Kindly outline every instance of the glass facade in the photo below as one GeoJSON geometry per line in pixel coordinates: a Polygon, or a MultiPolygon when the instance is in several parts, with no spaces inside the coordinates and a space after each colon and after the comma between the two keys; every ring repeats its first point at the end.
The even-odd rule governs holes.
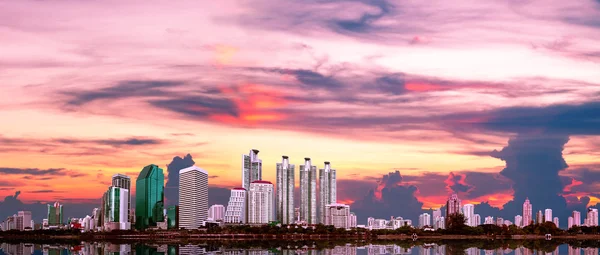
{"type": "Polygon", "coordinates": [[[53,205],[47,204],[48,209],[47,213],[48,225],[51,226],[55,226],[62,225],[63,223],[63,207],[60,203],[57,202],[53,205]]]}
{"type": "Polygon", "coordinates": [[[178,221],[179,207],[177,206],[169,206],[167,210],[167,215],[168,219],[167,226],[168,229],[178,229],[179,227],[178,221]]]}
{"type": "Polygon", "coordinates": [[[136,208],[135,212],[136,218],[136,229],[140,230],[144,230],[150,227],[155,227],[158,222],[164,222],[164,174],[162,169],[155,165],[148,165],[142,169],[142,170],[136,181],[136,208]]]}
{"type": "Polygon", "coordinates": [[[242,155],[242,164],[243,162],[242,171],[243,171],[242,176],[242,187],[249,190],[250,183],[257,180],[262,180],[262,160],[258,158],[257,154],[260,152],[256,149],[252,149],[248,155],[242,155]]]}
{"type": "Polygon", "coordinates": [[[300,166],[300,194],[301,198],[300,213],[300,220],[308,224],[318,224],[317,215],[317,166],[312,166],[310,158],[305,158],[305,164],[300,166]]]}

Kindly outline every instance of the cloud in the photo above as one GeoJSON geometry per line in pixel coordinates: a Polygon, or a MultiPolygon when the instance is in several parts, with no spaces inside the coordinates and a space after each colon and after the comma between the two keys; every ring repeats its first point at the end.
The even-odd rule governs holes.
{"type": "MultiPolygon", "coordinates": [[[[47,218],[47,204],[39,202],[28,203],[24,203],[18,198],[22,191],[16,191],[14,195],[9,195],[2,201],[0,201],[0,219],[4,219],[9,216],[16,214],[19,211],[32,211],[32,219],[37,223],[41,223],[43,218],[47,218]]],[[[71,217],[84,217],[87,215],[91,215],[93,208],[96,208],[100,206],[100,200],[98,199],[82,203],[80,202],[71,202],[66,199],[63,205],[64,215],[64,221],[71,217]]]]}
{"type": "Polygon", "coordinates": [[[195,165],[195,162],[190,154],[188,154],[182,158],[178,156],[173,157],[172,161],[167,165],[167,182],[165,186],[165,197],[167,201],[167,205],[171,206],[179,204],[179,170],[195,165]]]}
{"type": "Polygon", "coordinates": [[[474,187],[470,185],[465,182],[465,175],[455,174],[452,172],[450,172],[448,177],[445,182],[447,185],[448,190],[449,189],[450,193],[467,193],[471,191],[474,187]]]}
{"type": "Polygon", "coordinates": [[[40,175],[44,176],[47,175],[52,176],[56,176],[63,175],[67,169],[61,168],[39,169],[37,168],[12,168],[0,167],[0,172],[1,174],[10,175],[35,175],[39,176],[40,175]]]}
{"type": "Polygon", "coordinates": [[[362,0],[361,2],[368,5],[373,6],[379,9],[376,13],[365,12],[357,19],[334,20],[333,22],[336,26],[338,31],[341,30],[345,30],[349,32],[358,33],[367,33],[379,28],[373,23],[391,12],[393,8],[392,4],[385,0],[362,0]]]}
{"type": "Polygon", "coordinates": [[[95,101],[110,100],[137,97],[146,97],[161,96],[165,94],[164,88],[170,88],[182,85],[182,83],[178,81],[140,81],[133,80],[129,81],[124,81],[120,82],[114,86],[104,88],[96,90],[82,91],[65,91],[61,93],[67,97],[66,104],[70,106],[82,106],[91,103],[95,101]]]}

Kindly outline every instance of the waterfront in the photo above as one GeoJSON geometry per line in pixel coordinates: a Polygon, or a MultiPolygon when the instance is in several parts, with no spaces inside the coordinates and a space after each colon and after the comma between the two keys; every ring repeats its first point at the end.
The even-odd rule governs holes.
{"type": "Polygon", "coordinates": [[[0,246],[0,255],[28,255],[32,254],[49,255],[78,255],[121,254],[154,255],[220,254],[227,255],[266,255],[277,254],[290,255],[294,254],[321,255],[369,255],[402,254],[437,255],[446,254],[487,255],[511,254],[518,255],[556,255],[560,254],[577,255],[584,255],[599,254],[600,243],[596,241],[577,241],[573,240],[568,242],[550,241],[544,241],[511,242],[481,242],[459,241],[435,242],[420,241],[416,242],[381,243],[349,243],[345,244],[276,242],[264,243],[259,242],[249,243],[240,242],[234,243],[211,242],[174,245],[139,243],[99,243],[87,242],[64,244],[3,243],[0,246]]]}

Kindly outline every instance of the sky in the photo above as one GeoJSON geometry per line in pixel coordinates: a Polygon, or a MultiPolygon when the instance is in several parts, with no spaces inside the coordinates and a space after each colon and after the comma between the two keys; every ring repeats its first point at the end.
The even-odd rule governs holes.
{"type": "MultiPolygon", "coordinates": [[[[361,220],[367,217],[402,216],[415,219],[424,210],[441,207],[451,193],[457,193],[464,203],[476,203],[476,214],[509,217],[520,214],[523,201],[529,197],[536,211],[551,207],[564,223],[571,210],[582,210],[600,201],[600,0],[563,1],[543,0],[474,1],[304,0],[141,1],[22,0],[0,2],[0,175],[0,219],[21,209],[34,210],[34,219],[42,219],[46,202],[64,202],[67,213],[79,218],[91,213],[116,172],[135,178],[146,164],[157,164],[165,170],[167,193],[175,192],[178,169],[194,164],[208,171],[211,203],[227,204],[229,189],[241,185],[241,155],[258,148],[264,166],[262,179],[275,181],[275,166],[284,154],[298,167],[307,156],[318,166],[329,160],[338,173],[338,202],[350,204],[361,220]]],[[[176,204],[172,194],[167,194],[167,203],[176,204]]]]}

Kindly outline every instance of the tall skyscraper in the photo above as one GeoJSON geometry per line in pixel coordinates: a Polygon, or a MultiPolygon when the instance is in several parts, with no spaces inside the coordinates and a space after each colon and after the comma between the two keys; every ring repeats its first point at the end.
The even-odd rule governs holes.
{"type": "Polygon", "coordinates": [[[283,224],[292,224],[295,222],[294,217],[294,200],[295,174],[295,165],[289,163],[289,159],[288,156],[282,156],[282,162],[276,164],[276,171],[277,183],[276,181],[277,189],[276,191],[277,195],[276,200],[277,207],[276,211],[277,215],[277,221],[283,224]]]}
{"type": "Polygon", "coordinates": [[[267,224],[274,220],[274,215],[273,190],[274,188],[272,183],[267,181],[254,181],[250,184],[250,188],[248,192],[248,223],[255,224],[267,224]]]}
{"type": "Polygon", "coordinates": [[[478,226],[481,225],[481,216],[479,214],[475,214],[474,217],[474,226],[478,226]]]}
{"type": "Polygon", "coordinates": [[[536,215],[536,224],[540,224],[544,222],[544,219],[543,214],[541,210],[539,210],[536,215]]]}
{"type": "Polygon", "coordinates": [[[32,230],[34,229],[34,225],[32,223],[32,215],[31,211],[18,211],[17,216],[18,214],[18,217],[22,218],[22,222],[23,222],[22,226],[19,230],[31,229],[32,230]]]}
{"type": "Polygon", "coordinates": [[[317,213],[317,167],[312,165],[310,158],[304,158],[305,162],[304,165],[300,165],[299,171],[300,173],[300,194],[301,198],[300,211],[300,220],[305,222],[307,224],[318,224],[317,213]]]}
{"type": "Polygon", "coordinates": [[[59,226],[63,224],[64,224],[63,217],[63,205],[58,202],[56,202],[52,205],[48,204],[47,206],[48,210],[47,215],[48,225],[51,226],[59,226]]]}
{"type": "Polygon", "coordinates": [[[446,205],[446,220],[448,220],[448,216],[452,215],[453,214],[459,214],[461,211],[461,201],[458,197],[456,193],[453,193],[449,198],[446,205]]]}
{"type": "Polygon", "coordinates": [[[245,224],[247,217],[247,193],[246,189],[239,187],[240,188],[235,188],[231,190],[230,199],[227,206],[225,214],[225,222],[230,223],[245,224]]]}
{"type": "Polygon", "coordinates": [[[439,222],[443,218],[442,215],[441,209],[437,209],[432,212],[432,226],[437,229],[438,228],[441,226],[439,222]]]}
{"type": "Polygon", "coordinates": [[[463,213],[466,219],[467,220],[466,225],[471,226],[475,226],[474,223],[474,205],[472,204],[465,204],[463,207],[463,213]]]}
{"type": "Polygon", "coordinates": [[[136,208],[135,212],[136,218],[135,223],[136,229],[141,230],[157,226],[157,222],[164,222],[164,174],[162,169],[155,165],[151,164],[143,168],[136,181],[136,208]]]}
{"type": "Polygon", "coordinates": [[[515,221],[515,225],[518,227],[523,227],[523,217],[520,215],[516,215],[514,221],[515,221]]]}
{"type": "Polygon", "coordinates": [[[122,188],[127,190],[129,194],[127,200],[128,198],[127,211],[127,222],[132,222],[128,219],[131,219],[131,180],[129,176],[121,174],[117,174],[113,175],[112,180],[112,186],[115,187],[122,188]]]}
{"type": "Polygon", "coordinates": [[[104,206],[104,230],[108,231],[121,229],[122,230],[127,230],[131,229],[131,224],[129,221],[129,211],[128,207],[129,205],[130,191],[124,188],[112,186],[111,185],[105,193],[104,206]]]}
{"type": "Polygon", "coordinates": [[[524,227],[529,225],[531,224],[533,220],[532,215],[533,217],[532,210],[532,206],[528,198],[527,198],[524,203],[523,206],[523,222],[522,226],[524,227]]]}
{"type": "Polygon", "coordinates": [[[192,166],[179,171],[179,228],[190,229],[197,229],[201,226],[204,226],[208,216],[208,175],[207,171],[196,166],[192,166]]]}
{"type": "Polygon", "coordinates": [[[259,150],[255,149],[251,149],[248,155],[242,155],[242,187],[248,190],[250,185],[253,181],[262,180],[262,160],[257,157],[259,150]]]}
{"type": "Polygon", "coordinates": [[[346,229],[350,228],[349,225],[350,213],[350,209],[349,205],[341,204],[330,204],[326,205],[325,210],[325,225],[331,225],[337,228],[342,228],[346,229]]]}
{"type": "Polygon", "coordinates": [[[208,213],[208,218],[214,221],[222,221],[224,220],[225,212],[225,208],[224,206],[219,204],[215,204],[210,207],[208,213]]]}
{"type": "Polygon", "coordinates": [[[573,219],[573,226],[581,226],[581,213],[578,211],[573,211],[572,215],[573,219]]]}
{"type": "Polygon", "coordinates": [[[574,224],[574,220],[572,216],[569,216],[568,219],[568,224],[567,229],[568,229],[572,228],[574,224]]]}
{"type": "Polygon", "coordinates": [[[319,170],[319,196],[320,202],[319,200],[320,208],[319,208],[321,215],[321,223],[325,223],[325,206],[329,204],[336,204],[337,199],[336,192],[336,170],[331,168],[330,162],[326,161],[324,163],[324,168],[319,170]]]}
{"type": "Polygon", "coordinates": [[[598,226],[598,210],[595,208],[588,208],[587,216],[586,221],[586,226],[598,226]]]}
{"type": "Polygon", "coordinates": [[[550,209],[545,209],[544,214],[544,222],[552,222],[553,220],[552,214],[552,210],[550,209]]]}

